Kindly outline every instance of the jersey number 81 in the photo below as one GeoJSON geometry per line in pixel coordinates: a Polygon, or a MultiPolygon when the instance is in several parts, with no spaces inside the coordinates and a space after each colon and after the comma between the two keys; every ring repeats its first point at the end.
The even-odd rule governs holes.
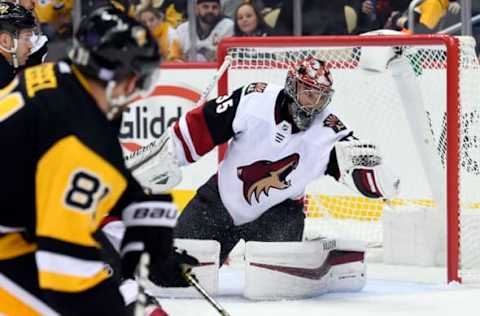
{"type": "Polygon", "coordinates": [[[107,195],[109,191],[107,187],[101,185],[100,179],[94,175],[89,174],[84,171],[77,171],[71,179],[69,190],[67,192],[65,198],[65,203],[70,207],[84,211],[90,210],[93,205],[94,205],[106,195],[107,195]],[[103,192],[99,195],[98,192],[103,188],[103,192]]]}

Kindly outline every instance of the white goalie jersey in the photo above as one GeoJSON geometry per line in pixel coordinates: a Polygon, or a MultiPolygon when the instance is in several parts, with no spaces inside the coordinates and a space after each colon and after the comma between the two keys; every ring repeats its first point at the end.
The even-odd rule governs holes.
{"type": "Polygon", "coordinates": [[[217,145],[230,141],[224,160],[220,164],[218,172],[219,189],[222,201],[231,214],[236,226],[256,219],[269,208],[287,199],[297,199],[303,196],[306,185],[311,181],[325,174],[333,145],[339,140],[348,136],[351,132],[340,120],[337,116],[327,109],[317,116],[311,127],[304,132],[296,131],[294,125],[286,119],[284,103],[286,97],[281,86],[263,83],[253,83],[235,91],[231,95],[218,97],[187,113],[173,127],[174,140],[180,165],[194,162],[217,145]]]}
{"type": "Polygon", "coordinates": [[[313,180],[327,174],[342,179],[334,148],[335,144],[342,140],[354,139],[352,131],[344,125],[337,115],[328,107],[316,116],[311,126],[305,131],[299,131],[293,123],[289,114],[283,87],[277,85],[264,83],[252,83],[234,91],[231,95],[218,97],[188,112],[175,123],[171,131],[175,153],[181,165],[194,162],[218,144],[229,142],[224,160],[220,163],[218,174],[219,191],[223,204],[230,213],[236,225],[240,225],[256,219],[271,207],[285,200],[302,198],[307,184],[313,180]]]}

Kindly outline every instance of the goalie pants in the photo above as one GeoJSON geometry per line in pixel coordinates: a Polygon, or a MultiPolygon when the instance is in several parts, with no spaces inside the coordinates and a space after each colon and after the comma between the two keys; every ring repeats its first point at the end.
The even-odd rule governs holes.
{"type": "Polygon", "coordinates": [[[220,261],[222,264],[230,252],[240,239],[247,241],[261,241],[268,242],[291,241],[301,241],[303,235],[305,215],[303,209],[303,202],[292,200],[287,200],[269,209],[257,219],[251,222],[238,226],[234,225],[232,217],[224,206],[221,200],[218,188],[217,176],[215,175],[199,188],[195,196],[181,213],[174,231],[175,238],[196,239],[205,239],[216,240],[221,244],[220,261]]]}

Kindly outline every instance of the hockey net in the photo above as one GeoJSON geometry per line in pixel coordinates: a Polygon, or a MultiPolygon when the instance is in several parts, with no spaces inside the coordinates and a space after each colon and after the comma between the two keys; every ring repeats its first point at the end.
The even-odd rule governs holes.
{"type": "Polygon", "coordinates": [[[250,82],[284,83],[288,66],[307,56],[315,56],[326,61],[332,72],[335,94],[330,105],[345,123],[354,130],[357,137],[375,142],[383,153],[385,160],[401,178],[401,194],[392,201],[371,200],[357,194],[329,177],[325,177],[311,184],[306,191],[307,237],[323,236],[361,239],[376,247],[381,247],[387,234],[384,219],[386,213],[407,215],[427,209],[434,213],[431,225],[439,225],[439,236],[445,236],[445,261],[448,268],[448,280],[480,281],[480,97],[480,69],[474,49],[475,44],[472,38],[456,38],[445,36],[366,36],[227,39],[219,45],[219,63],[228,55],[232,57],[232,65],[219,84],[219,94],[224,94],[250,82]],[[408,62],[410,77],[395,80],[387,61],[393,52],[408,62]]]}

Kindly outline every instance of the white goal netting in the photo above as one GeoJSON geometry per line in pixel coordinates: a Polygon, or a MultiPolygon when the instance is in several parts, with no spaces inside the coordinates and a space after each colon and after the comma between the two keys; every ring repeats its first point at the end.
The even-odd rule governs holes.
{"type": "Polygon", "coordinates": [[[335,94],[330,105],[345,123],[353,129],[357,137],[374,141],[384,154],[384,158],[401,178],[401,195],[391,201],[371,200],[358,195],[327,177],[311,184],[307,189],[306,210],[308,220],[307,234],[367,240],[372,245],[381,246],[384,240],[383,216],[387,210],[402,212],[407,215],[409,211],[428,208],[438,215],[444,237],[450,239],[450,244],[459,245],[453,252],[449,246],[448,262],[453,259],[459,266],[452,265],[464,279],[480,278],[480,68],[474,49],[475,42],[467,37],[457,41],[458,55],[449,41],[429,40],[419,36],[418,44],[413,40],[404,41],[401,36],[395,36],[396,41],[378,43],[375,36],[359,36],[344,40],[305,39],[306,42],[271,39],[238,42],[230,41],[224,46],[225,52],[234,59],[227,75],[228,84],[224,87],[229,91],[250,82],[267,82],[283,84],[288,66],[307,56],[315,56],[326,61],[332,72],[335,94]],[[456,133],[460,153],[458,162],[454,159],[455,153],[448,154],[447,145],[447,121],[452,119],[452,108],[447,112],[448,98],[449,106],[457,109],[458,117],[456,133]],[[400,54],[408,63],[411,76],[394,80],[394,70],[387,66],[387,60],[394,53],[400,54]],[[454,210],[457,221],[447,220],[447,208],[450,213],[457,203],[460,207],[454,210]],[[453,58],[457,59],[458,67],[446,71],[453,58]],[[455,178],[459,179],[455,190],[451,190],[455,178]]]}

